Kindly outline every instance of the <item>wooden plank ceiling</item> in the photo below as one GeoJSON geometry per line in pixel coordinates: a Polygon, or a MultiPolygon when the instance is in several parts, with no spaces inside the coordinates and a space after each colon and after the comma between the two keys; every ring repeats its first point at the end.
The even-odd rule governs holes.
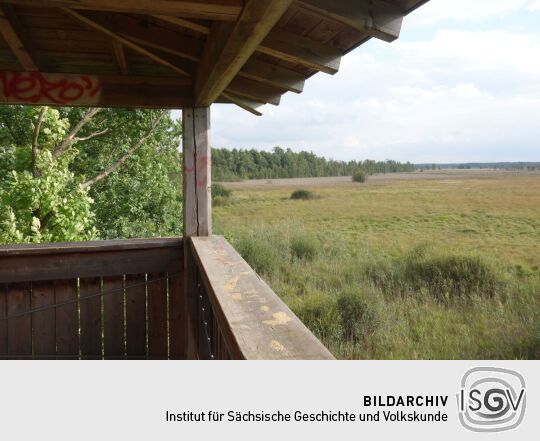
{"type": "Polygon", "coordinates": [[[373,37],[390,43],[399,37],[403,17],[428,0],[0,0],[0,103],[164,108],[207,106],[215,102],[233,103],[255,114],[261,114],[255,109],[266,103],[277,105],[285,92],[301,93],[306,79],[318,72],[333,75],[339,70],[341,56],[373,37]]]}

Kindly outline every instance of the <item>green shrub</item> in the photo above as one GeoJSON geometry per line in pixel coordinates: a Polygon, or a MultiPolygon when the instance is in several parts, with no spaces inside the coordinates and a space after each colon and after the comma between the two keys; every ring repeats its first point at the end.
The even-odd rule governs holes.
{"type": "Polygon", "coordinates": [[[320,243],[315,237],[308,235],[297,235],[292,238],[291,243],[291,250],[293,255],[299,259],[308,260],[312,260],[319,253],[320,249],[320,243]]]}
{"type": "Polygon", "coordinates": [[[290,198],[296,200],[308,200],[316,198],[313,192],[306,190],[297,190],[292,193],[290,198]]]}
{"type": "Polygon", "coordinates": [[[213,183],[212,186],[212,198],[214,199],[218,197],[227,198],[231,196],[232,192],[232,191],[226,188],[226,187],[219,183],[213,183]]]}
{"type": "Polygon", "coordinates": [[[474,255],[453,255],[435,256],[431,255],[421,256],[413,255],[408,257],[405,266],[405,277],[412,287],[419,289],[427,289],[433,297],[440,301],[445,302],[455,299],[470,299],[475,296],[491,298],[504,291],[505,285],[504,278],[492,262],[483,257],[474,255]]]}
{"type": "Polygon", "coordinates": [[[358,171],[354,173],[352,177],[353,182],[362,183],[366,183],[368,178],[366,173],[362,171],[358,171]]]}
{"type": "Polygon", "coordinates": [[[342,327],[344,333],[343,337],[348,341],[356,342],[365,341],[368,337],[376,332],[382,322],[383,304],[381,293],[375,290],[363,291],[359,289],[348,289],[339,295],[337,299],[337,307],[339,311],[342,327]]]}
{"type": "Polygon", "coordinates": [[[228,205],[231,201],[232,191],[228,189],[220,183],[212,183],[212,205],[216,207],[228,205]]]}
{"type": "Polygon", "coordinates": [[[324,341],[337,341],[341,339],[343,331],[339,312],[337,308],[335,296],[324,294],[315,293],[300,299],[297,298],[293,303],[292,308],[295,313],[308,328],[324,341]]]}
{"type": "Polygon", "coordinates": [[[275,245],[259,238],[252,236],[244,235],[234,242],[234,246],[239,253],[257,273],[266,274],[271,274],[276,271],[278,264],[280,260],[275,245]]]}

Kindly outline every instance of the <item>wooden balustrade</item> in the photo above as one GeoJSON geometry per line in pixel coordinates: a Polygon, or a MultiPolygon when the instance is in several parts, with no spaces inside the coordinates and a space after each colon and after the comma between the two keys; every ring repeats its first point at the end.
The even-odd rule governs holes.
{"type": "Polygon", "coordinates": [[[183,285],[183,244],[181,239],[150,239],[146,240],[132,240],[4,246],[0,247],[0,358],[19,359],[148,359],[185,358],[187,321],[183,285]]]}
{"type": "Polygon", "coordinates": [[[195,264],[189,279],[196,281],[186,290],[183,239],[147,239],[50,244],[0,246],[0,359],[184,359],[189,357],[201,359],[333,359],[330,353],[249,266],[225,239],[219,236],[191,237],[185,251],[193,254],[195,264]]]}

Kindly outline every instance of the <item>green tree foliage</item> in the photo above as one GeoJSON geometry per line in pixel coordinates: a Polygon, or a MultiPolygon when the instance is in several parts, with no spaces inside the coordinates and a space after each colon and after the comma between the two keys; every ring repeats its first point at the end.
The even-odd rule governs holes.
{"type": "Polygon", "coordinates": [[[390,160],[384,161],[367,160],[363,161],[338,161],[316,156],[314,153],[304,151],[296,153],[289,149],[285,150],[279,147],[275,147],[272,152],[252,150],[226,149],[212,149],[212,176],[215,181],[230,181],[246,179],[261,179],[332,176],[349,176],[358,171],[362,171],[368,175],[379,173],[408,172],[415,171],[415,166],[409,163],[405,164],[390,160]]]}
{"type": "Polygon", "coordinates": [[[46,242],[179,234],[181,230],[181,158],[178,150],[180,131],[179,124],[171,119],[169,114],[156,111],[105,110],[77,108],[62,108],[58,109],[17,106],[0,107],[0,243],[46,242]]]}

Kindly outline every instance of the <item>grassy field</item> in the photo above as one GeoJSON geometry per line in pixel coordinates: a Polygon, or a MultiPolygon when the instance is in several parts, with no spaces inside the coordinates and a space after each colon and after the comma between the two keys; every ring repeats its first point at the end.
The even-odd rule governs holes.
{"type": "Polygon", "coordinates": [[[281,297],[339,358],[384,359],[485,359],[540,358],[540,173],[522,173],[453,171],[371,177],[367,184],[355,184],[348,178],[329,178],[231,183],[232,195],[215,200],[214,221],[216,234],[224,234],[281,297]],[[291,200],[291,193],[300,188],[309,190],[315,198],[307,200],[291,200]]]}

